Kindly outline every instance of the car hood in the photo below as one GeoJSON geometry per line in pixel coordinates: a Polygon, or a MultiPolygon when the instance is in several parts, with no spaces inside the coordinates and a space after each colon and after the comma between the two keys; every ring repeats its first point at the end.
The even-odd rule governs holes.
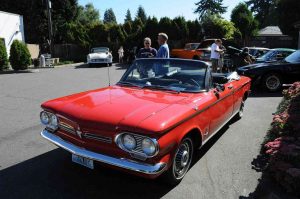
{"type": "Polygon", "coordinates": [[[280,62],[269,62],[271,63],[265,62],[267,63],[258,63],[245,66],[241,67],[238,68],[241,70],[249,70],[257,68],[267,67],[278,66],[283,64],[280,62]]]}
{"type": "Polygon", "coordinates": [[[89,55],[90,59],[107,58],[109,55],[109,53],[90,53],[89,55]]]}
{"type": "Polygon", "coordinates": [[[187,96],[183,94],[167,93],[167,92],[138,89],[115,86],[111,87],[85,92],[60,98],[49,101],[42,104],[42,108],[53,112],[79,124],[81,126],[88,125],[88,128],[96,128],[104,124],[106,128],[108,127],[112,130],[118,128],[127,128],[130,130],[138,127],[141,122],[157,114],[170,106],[173,106],[187,98],[187,96]]]}

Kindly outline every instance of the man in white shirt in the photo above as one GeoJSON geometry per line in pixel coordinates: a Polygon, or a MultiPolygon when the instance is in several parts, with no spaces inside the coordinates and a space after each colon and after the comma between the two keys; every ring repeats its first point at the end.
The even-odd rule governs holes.
{"type": "Polygon", "coordinates": [[[219,39],[218,39],[212,44],[211,49],[211,55],[212,67],[212,71],[213,73],[217,72],[218,65],[220,57],[220,54],[223,53],[223,49],[222,51],[219,47],[222,43],[223,42],[219,39]]]}

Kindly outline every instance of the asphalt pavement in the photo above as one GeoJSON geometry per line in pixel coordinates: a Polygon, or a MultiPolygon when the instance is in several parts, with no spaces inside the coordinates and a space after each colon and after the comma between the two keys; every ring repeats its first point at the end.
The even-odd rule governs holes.
{"type": "Polygon", "coordinates": [[[70,154],[58,148],[41,138],[40,133],[42,129],[39,120],[40,104],[47,100],[79,92],[103,87],[109,84],[108,73],[112,84],[116,83],[127,68],[119,65],[113,65],[109,70],[105,67],[99,68],[90,68],[83,66],[48,69],[38,69],[28,73],[22,73],[0,74],[0,199],[64,198],[183,198],[220,199],[249,198],[249,194],[254,192],[262,174],[252,169],[252,163],[259,153],[261,144],[272,119],[272,115],[281,99],[281,95],[277,93],[273,94],[265,93],[260,91],[253,93],[246,103],[244,117],[238,121],[232,121],[213,137],[203,148],[198,151],[193,165],[181,183],[175,187],[166,186],[161,180],[147,180],[133,176],[101,166],[94,170],[90,170],[81,166],[72,163],[70,154]]]}

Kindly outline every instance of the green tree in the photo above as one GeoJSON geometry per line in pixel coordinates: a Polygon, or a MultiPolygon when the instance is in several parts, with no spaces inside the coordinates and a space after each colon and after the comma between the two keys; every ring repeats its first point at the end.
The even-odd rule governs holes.
{"type": "Polygon", "coordinates": [[[187,21],[187,26],[189,34],[189,37],[188,37],[190,41],[198,41],[202,40],[202,28],[198,20],[190,21],[191,20],[187,21]]]}
{"type": "Polygon", "coordinates": [[[107,25],[102,24],[104,23],[98,23],[100,24],[95,24],[90,27],[88,33],[90,41],[90,46],[92,47],[96,47],[96,46],[106,42],[108,42],[108,35],[109,37],[108,29],[107,25]]]}
{"type": "Polygon", "coordinates": [[[279,21],[279,26],[283,33],[294,37],[295,38],[297,38],[298,34],[298,30],[294,27],[294,24],[299,21],[300,21],[300,4],[299,0],[280,0],[278,5],[279,21]]]}
{"type": "Polygon", "coordinates": [[[149,37],[153,40],[152,43],[153,46],[158,47],[155,41],[159,32],[158,32],[159,30],[158,29],[159,25],[158,20],[156,17],[149,17],[147,20],[146,24],[145,25],[143,33],[143,37],[149,37]]]}
{"type": "Polygon", "coordinates": [[[249,41],[250,37],[255,36],[256,32],[257,34],[258,27],[258,23],[254,18],[251,11],[250,11],[245,3],[239,3],[233,10],[231,16],[231,20],[235,25],[235,26],[239,31],[242,37],[243,44],[246,45],[247,45],[248,41],[249,41]]]}
{"type": "Polygon", "coordinates": [[[123,24],[123,28],[126,33],[126,35],[128,35],[132,34],[133,30],[132,26],[132,22],[128,21],[127,21],[123,24]]]}
{"type": "Polygon", "coordinates": [[[130,10],[128,9],[125,16],[125,23],[128,22],[132,22],[132,18],[130,10]]]}
{"type": "Polygon", "coordinates": [[[78,21],[82,24],[95,23],[99,23],[100,21],[100,17],[99,10],[94,7],[92,3],[89,3],[84,6],[86,7],[80,6],[78,8],[78,21]]]}
{"type": "Polygon", "coordinates": [[[276,10],[278,4],[278,0],[248,0],[246,3],[250,8],[251,11],[254,12],[255,18],[259,23],[260,28],[263,28],[270,25],[278,25],[278,14],[276,10]]]}
{"type": "Polygon", "coordinates": [[[173,39],[178,40],[186,40],[188,36],[189,33],[188,30],[187,24],[184,17],[177,17],[173,19],[173,23],[175,28],[176,33],[177,33],[175,38],[173,39]]]}
{"type": "Polygon", "coordinates": [[[3,43],[0,37],[0,71],[7,68],[8,64],[8,60],[7,55],[6,48],[4,44],[4,41],[3,43]]]}
{"type": "Polygon", "coordinates": [[[137,18],[135,19],[140,18],[143,24],[145,24],[147,20],[147,16],[145,11],[143,7],[141,6],[139,6],[137,12],[136,17],[137,18]]]}
{"type": "Polygon", "coordinates": [[[195,13],[198,13],[200,19],[208,13],[213,14],[222,14],[226,12],[227,8],[228,7],[223,6],[223,0],[201,0],[198,2],[194,4],[197,6],[195,13]]]}
{"type": "Polygon", "coordinates": [[[124,33],[122,30],[121,26],[117,24],[114,23],[110,25],[108,33],[108,42],[111,42],[120,43],[124,42],[125,38],[124,33]]]}
{"type": "Polygon", "coordinates": [[[211,38],[219,38],[232,39],[235,34],[236,30],[233,23],[222,18],[218,15],[214,15],[208,14],[204,16],[201,22],[201,26],[202,26],[206,37],[211,38]]]}
{"type": "Polygon", "coordinates": [[[27,47],[24,43],[17,40],[14,40],[11,46],[10,51],[10,59],[9,57],[10,63],[11,65],[14,70],[23,70],[28,68],[28,67],[31,63],[31,56],[27,47]]]}
{"type": "Polygon", "coordinates": [[[177,37],[176,28],[174,26],[173,22],[170,18],[166,17],[162,17],[159,22],[158,32],[159,30],[159,32],[163,32],[167,34],[170,40],[172,40],[176,38],[177,37]]]}
{"type": "Polygon", "coordinates": [[[104,23],[115,23],[115,24],[117,23],[116,18],[116,17],[112,8],[111,8],[107,10],[106,10],[104,14],[104,20],[103,18],[104,23]]]}

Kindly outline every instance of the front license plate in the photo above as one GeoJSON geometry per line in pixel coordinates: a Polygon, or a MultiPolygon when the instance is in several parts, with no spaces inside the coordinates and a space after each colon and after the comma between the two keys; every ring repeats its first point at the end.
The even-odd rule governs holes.
{"type": "Polygon", "coordinates": [[[74,154],[72,154],[72,161],[78,164],[82,165],[91,169],[94,169],[94,164],[93,160],[88,159],[74,154]]]}

